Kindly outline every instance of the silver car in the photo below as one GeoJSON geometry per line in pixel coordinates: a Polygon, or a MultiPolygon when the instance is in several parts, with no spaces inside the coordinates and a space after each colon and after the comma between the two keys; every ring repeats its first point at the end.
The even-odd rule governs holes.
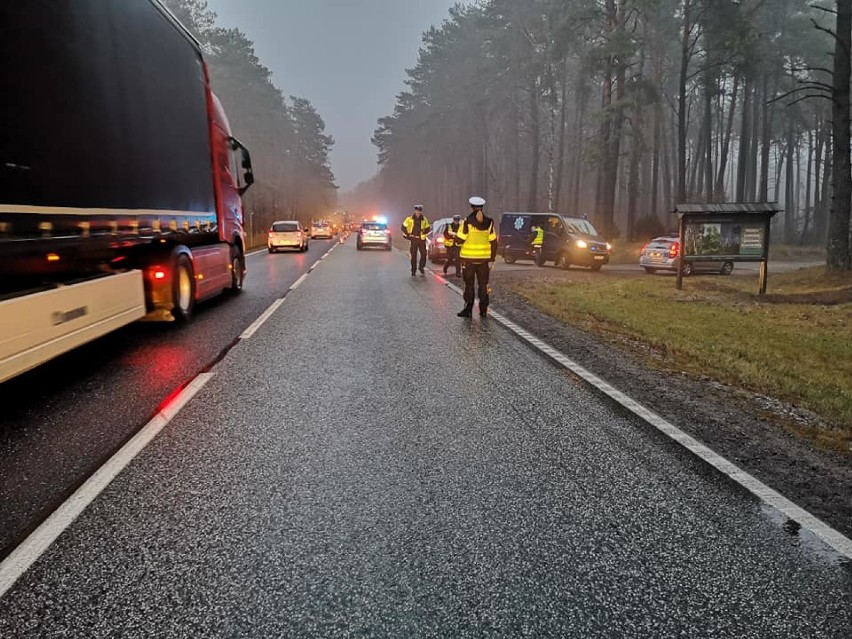
{"type": "MultiPolygon", "coordinates": [[[[678,236],[668,236],[664,237],[657,237],[645,244],[641,250],[639,263],[647,273],[653,274],[659,271],[676,272],[681,256],[681,249],[678,236]]],[[[684,261],[683,274],[687,276],[702,272],[717,273],[723,275],[730,275],[734,268],[734,262],[727,261],[684,261]]]]}

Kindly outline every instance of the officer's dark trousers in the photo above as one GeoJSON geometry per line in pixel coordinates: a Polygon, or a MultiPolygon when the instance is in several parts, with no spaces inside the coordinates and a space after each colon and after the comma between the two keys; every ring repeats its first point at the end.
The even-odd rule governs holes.
{"type": "Polygon", "coordinates": [[[413,275],[418,267],[421,270],[425,269],[426,261],[426,244],[425,240],[419,239],[410,239],[411,271],[413,275]],[[419,264],[417,258],[418,250],[420,255],[419,264]]]}
{"type": "Polygon", "coordinates": [[[456,271],[456,275],[460,275],[460,260],[459,255],[460,247],[458,246],[447,247],[447,257],[442,271],[446,274],[451,266],[455,266],[456,271]]]}
{"type": "Polygon", "coordinates": [[[488,290],[490,271],[488,262],[473,261],[463,260],[464,299],[466,306],[472,306],[475,298],[475,282],[476,284],[476,293],[480,302],[480,308],[487,308],[490,301],[488,290]]]}

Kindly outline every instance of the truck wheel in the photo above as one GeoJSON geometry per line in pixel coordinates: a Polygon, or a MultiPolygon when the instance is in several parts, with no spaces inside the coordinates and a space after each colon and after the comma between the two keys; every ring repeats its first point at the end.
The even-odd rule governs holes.
{"type": "Polygon", "coordinates": [[[603,265],[599,263],[591,265],[591,270],[595,272],[596,272],[600,271],[603,265]]]}
{"type": "Polygon", "coordinates": [[[557,259],[555,264],[557,268],[560,268],[564,270],[568,270],[570,266],[570,261],[566,253],[561,253],[557,259]]]}
{"type": "Polygon", "coordinates": [[[191,319],[195,303],[195,280],[192,265],[189,259],[186,255],[181,254],[177,256],[175,263],[173,283],[173,306],[172,313],[176,320],[185,322],[191,319]]]}
{"type": "Polygon", "coordinates": [[[236,295],[241,294],[244,285],[245,271],[244,262],[242,252],[239,248],[235,247],[231,249],[231,286],[230,290],[231,294],[236,295]]]}
{"type": "Polygon", "coordinates": [[[506,253],[504,253],[504,262],[507,264],[514,264],[516,261],[516,257],[510,254],[506,253]]]}
{"type": "Polygon", "coordinates": [[[691,276],[693,273],[693,267],[691,263],[687,262],[683,264],[682,271],[682,275],[685,276],[691,276]]]}
{"type": "Polygon", "coordinates": [[[719,273],[724,276],[730,275],[734,269],[734,264],[730,261],[725,261],[719,273]]]}

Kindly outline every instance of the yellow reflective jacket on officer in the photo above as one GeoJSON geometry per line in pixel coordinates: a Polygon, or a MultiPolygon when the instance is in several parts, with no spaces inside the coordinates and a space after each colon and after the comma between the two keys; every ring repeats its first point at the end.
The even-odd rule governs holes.
{"type": "Polygon", "coordinates": [[[532,241],[532,245],[535,247],[539,247],[543,246],[544,242],[545,235],[545,231],[542,226],[537,227],[535,232],[535,236],[532,241]]]}
{"type": "Polygon", "coordinates": [[[464,221],[459,229],[457,236],[463,243],[459,255],[461,259],[473,260],[490,261],[494,258],[493,244],[497,239],[494,223],[490,218],[484,217],[481,223],[476,221],[474,213],[464,221]]]}
{"type": "MultiPolygon", "coordinates": [[[[430,228],[430,224],[425,215],[421,215],[420,220],[421,220],[420,235],[419,239],[425,240],[430,228]]],[[[403,223],[403,228],[407,236],[413,235],[414,226],[415,226],[414,216],[408,216],[403,223]]]]}

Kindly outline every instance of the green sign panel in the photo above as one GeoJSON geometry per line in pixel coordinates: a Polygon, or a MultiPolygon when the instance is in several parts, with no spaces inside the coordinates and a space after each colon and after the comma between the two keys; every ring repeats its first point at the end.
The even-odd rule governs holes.
{"type": "Polygon", "coordinates": [[[685,257],[712,259],[710,258],[735,260],[762,259],[767,253],[767,243],[766,224],[762,222],[736,222],[719,221],[707,222],[686,219],[685,224],[685,240],[683,249],[685,257]]]}

